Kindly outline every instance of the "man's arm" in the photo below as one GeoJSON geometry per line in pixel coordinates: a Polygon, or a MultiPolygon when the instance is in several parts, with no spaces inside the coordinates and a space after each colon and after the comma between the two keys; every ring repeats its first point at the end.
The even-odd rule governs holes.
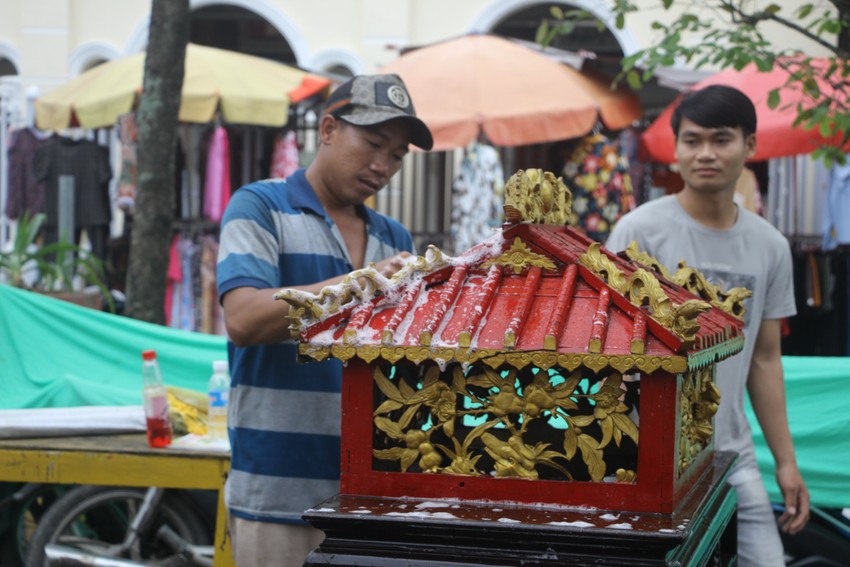
{"type": "MultiPolygon", "coordinates": [[[[241,347],[279,342],[289,338],[289,321],[286,317],[291,306],[285,301],[273,299],[274,294],[278,292],[279,288],[260,289],[252,287],[238,287],[226,293],[222,301],[225,324],[228,335],[235,345],[241,347]]],[[[407,252],[402,252],[376,264],[375,268],[386,277],[390,277],[404,265],[411,254],[407,252]]],[[[291,288],[317,294],[326,286],[339,284],[347,274],[312,284],[291,288]]]]}
{"type": "Polygon", "coordinates": [[[798,468],[787,418],[786,402],[783,370],[781,360],[781,342],[780,321],[775,319],[762,321],[754,349],[747,385],[754,411],[775,461],[777,482],[784,498],[785,510],[779,521],[783,531],[794,534],[802,530],[809,518],[809,494],[798,468]]]}
{"type": "MultiPolygon", "coordinates": [[[[290,306],[286,301],[275,300],[273,296],[280,288],[261,289],[250,287],[239,287],[228,292],[224,295],[222,303],[224,314],[225,326],[229,337],[236,346],[241,347],[279,342],[289,338],[289,321],[286,317],[290,306]]],[[[339,283],[344,276],[338,277],[306,286],[299,286],[295,288],[316,294],[325,286],[339,283]]]]}

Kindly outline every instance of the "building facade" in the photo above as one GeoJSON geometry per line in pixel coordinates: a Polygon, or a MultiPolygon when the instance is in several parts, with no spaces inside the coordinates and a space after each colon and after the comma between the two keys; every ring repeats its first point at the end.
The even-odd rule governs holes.
{"type": "MultiPolygon", "coordinates": [[[[472,33],[490,33],[532,41],[540,22],[549,16],[551,6],[585,10],[607,24],[604,32],[588,21],[569,36],[557,39],[556,47],[585,54],[615,73],[620,59],[650,45],[653,39],[652,20],[670,21],[683,8],[699,14],[709,21],[717,21],[707,2],[679,2],[669,11],[661,10],[656,0],[637,0],[643,8],[628,17],[622,30],[616,27],[609,2],[574,0],[568,3],[533,0],[247,0],[191,0],[191,42],[267,57],[342,80],[355,74],[370,73],[398,57],[405,50],[472,33]]],[[[3,132],[10,126],[33,125],[33,100],[96,65],[143,51],[147,44],[151,1],[133,0],[1,0],[0,5],[0,125],[3,132]]],[[[456,178],[462,158],[460,150],[426,155],[416,153],[406,160],[402,172],[379,197],[376,207],[410,227],[420,245],[433,242],[451,250],[446,238],[451,223],[452,180],[456,178]]],[[[658,79],[639,93],[646,117],[650,118],[672,101],[678,91],[705,75],[682,67],[658,79]]],[[[539,159],[549,148],[502,150],[505,175],[521,167],[547,167],[539,159]]],[[[256,136],[246,134],[241,141],[243,155],[251,153],[256,136]]],[[[781,27],[771,31],[775,45],[788,46],[781,27]]],[[[244,158],[241,164],[244,181],[256,176],[244,158]]],[[[819,55],[818,45],[800,43],[800,50],[819,55]]],[[[802,0],[783,2],[783,10],[806,3],[802,0]]],[[[6,218],[0,218],[0,237],[5,235],[6,218]]],[[[0,148],[4,148],[4,134],[0,132],[0,148]]]]}

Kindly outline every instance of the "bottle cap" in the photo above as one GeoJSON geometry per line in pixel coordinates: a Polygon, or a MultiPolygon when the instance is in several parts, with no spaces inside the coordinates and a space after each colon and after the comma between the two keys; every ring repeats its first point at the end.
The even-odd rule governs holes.
{"type": "Polygon", "coordinates": [[[154,350],[146,350],[142,352],[142,356],[143,360],[148,361],[157,359],[156,358],[156,351],[154,350]]]}
{"type": "Polygon", "coordinates": [[[228,371],[228,361],[224,360],[217,360],[212,362],[212,367],[214,372],[224,371],[224,372],[228,371]]]}

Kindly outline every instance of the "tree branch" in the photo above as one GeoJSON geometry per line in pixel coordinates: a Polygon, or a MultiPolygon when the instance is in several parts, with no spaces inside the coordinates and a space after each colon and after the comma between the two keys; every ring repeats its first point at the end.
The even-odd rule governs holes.
{"type": "MultiPolygon", "coordinates": [[[[731,0],[721,0],[721,4],[727,8],[731,12],[754,26],[760,22],[770,20],[790,29],[813,41],[829,50],[835,54],[847,59],[848,54],[839,49],[836,45],[829,42],[801,26],[776,14],[764,11],[756,13],[746,13],[737,6],[731,0]]],[[[843,0],[831,0],[839,11],[842,10],[837,4],[850,5],[850,2],[843,0]]]]}

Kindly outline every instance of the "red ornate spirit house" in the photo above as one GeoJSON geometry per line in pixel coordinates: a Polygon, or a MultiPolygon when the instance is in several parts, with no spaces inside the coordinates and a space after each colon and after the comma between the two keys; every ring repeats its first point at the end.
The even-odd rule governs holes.
{"type": "MultiPolygon", "coordinates": [[[[343,375],[341,497],[306,515],[316,526],[348,533],[349,546],[363,522],[388,521],[402,532],[398,515],[418,505],[443,506],[454,521],[415,516],[404,521],[434,530],[428,545],[465,522],[484,522],[494,539],[472,554],[481,560],[500,539],[507,521],[492,510],[510,510],[522,517],[516,520],[551,547],[554,538],[572,550],[575,524],[610,535],[613,522],[599,519],[629,513],[633,530],[643,514],[654,514],[649,530],[667,543],[653,553],[665,558],[691,538],[681,521],[690,520],[712,500],[716,541],[734,510],[734,498],[721,485],[733,457],[715,458],[712,419],[720,399],[714,380],[715,364],[743,348],[742,305],[747,290],[719,291],[697,271],[684,265],[672,276],[657,261],[633,247],[618,257],[568,225],[571,209],[569,190],[549,172],[519,171],[506,185],[506,223],[498,234],[454,258],[433,247],[388,280],[371,267],[351,273],[341,285],[325,288],[318,296],[286,289],[277,295],[292,304],[293,332],[302,358],[318,361],[330,356],[348,362],[343,375]]],[[[387,557],[415,545],[402,535],[380,555],[387,557]]],[[[622,536],[599,536],[608,550],[622,547],[622,536]]],[[[329,534],[322,559],[340,553],[329,534]]],[[[453,548],[443,550],[457,564],[465,564],[453,548]]],[[[628,545],[616,561],[626,561],[628,545]]]]}

